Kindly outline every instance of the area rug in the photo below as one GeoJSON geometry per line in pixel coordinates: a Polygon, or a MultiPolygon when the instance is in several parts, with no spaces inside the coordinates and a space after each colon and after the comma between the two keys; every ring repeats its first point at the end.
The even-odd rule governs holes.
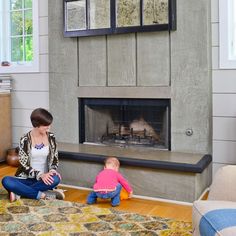
{"type": "Polygon", "coordinates": [[[5,191],[0,188],[0,236],[10,235],[11,236],[32,236],[36,235],[45,236],[59,235],[80,236],[154,236],[188,236],[192,235],[191,230],[191,223],[152,216],[138,214],[119,211],[114,208],[100,208],[93,205],[89,205],[66,201],[54,200],[53,201],[41,200],[20,199],[12,203],[9,202],[8,197],[5,191]]]}

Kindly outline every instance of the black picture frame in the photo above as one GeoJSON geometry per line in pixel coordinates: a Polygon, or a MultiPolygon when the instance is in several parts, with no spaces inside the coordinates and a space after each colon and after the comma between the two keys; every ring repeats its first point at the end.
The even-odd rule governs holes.
{"type": "MultiPolygon", "coordinates": [[[[96,21],[92,21],[91,12],[94,11],[94,6],[92,6],[92,2],[94,4],[96,0],[63,0],[63,13],[64,37],[81,37],[86,36],[105,35],[125,33],[143,32],[160,31],[172,31],[176,30],[177,26],[176,11],[176,0],[165,0],[169,3],[166,5],[162,4],[162,13],[165,14],[166,22],[159,23],[152,20],[153,24],[145,24],[145,18],[144,14],[147,14],[145,10],[145,2],[152,0],[130,0],[133,5],[135,1],[137,2],[132,12],[133,14],[135,8],[136,14],[134,18],[131,14],[129,19],[133,20],[136,16],[136,24],[132,25],[132,21],[129,25],[124,25],[118,26],[119,20],[117,20],[118,15],[119,11],[119,1],[125,1],[123,0],[104,0],[109,4],[107,8],[105,8],[106,12],[103,14],[104,22],[105,27],[100,27],[98,22],[96,27],[93,26],[96,21]],[[139,17],[139,25],[137,25],[137,17],[139,17]]],[[[123,9],[126,14],[125,16],[129,17],[129,12],[127,12],[127,9],[123,9]]],[[[154,10],[149,5],[149,9],[154,10]]],[[[100,8],[104,11],[104,7],[100,8]]],[[[160,10],[160,5],[158,9],[160,10]]]]}

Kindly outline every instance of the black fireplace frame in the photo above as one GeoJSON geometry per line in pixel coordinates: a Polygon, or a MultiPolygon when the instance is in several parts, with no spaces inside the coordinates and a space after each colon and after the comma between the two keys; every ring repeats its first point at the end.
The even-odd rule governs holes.
{"type": "Polygon", "coordinates": [[[146,106],[144,105],[153,106],[163,106],[168,108],[168,149],[170,152],[171,148],[171,104],[170,99],[146,99],[120,98],[78,98],[78,104],[79,108],[78,111],[79,133],[78,135],[79,139],[79,143],[82,143],[81,144],[85,142],[85,107],[87,105],[99,105],[103,104],[104,106],[109,105],[130,106],[128,105],[137,106],[146,106]]]}

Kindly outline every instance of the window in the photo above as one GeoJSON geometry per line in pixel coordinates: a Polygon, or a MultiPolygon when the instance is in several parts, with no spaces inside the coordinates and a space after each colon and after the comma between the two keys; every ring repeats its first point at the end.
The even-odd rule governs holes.
{"type": "Polygon", "coordinates": [[[0,63],[0,73],[34,72],[38,71],[39,52],[38,51],[38,0],[5,0],[0,2],[0,63]]]}
{"type": "Polygon", "coordinates": [[[236,68],[236,0],[219,0],[219,29],[220,51],[220,68],[225,69],[231,69],[236,68]]]}
{"type": "Polygon", "coordinates": [[[112,34],[149,31],[172,30],[176,30],[176,0],[99,0],[64,0],[64,35],[71,37],[112,34]]]}

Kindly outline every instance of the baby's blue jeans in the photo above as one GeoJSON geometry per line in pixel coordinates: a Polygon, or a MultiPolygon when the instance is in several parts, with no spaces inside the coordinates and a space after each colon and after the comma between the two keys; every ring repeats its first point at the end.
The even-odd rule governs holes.
{"type": "Polygon", "coordinates": [[[122,188],[121,184],[118,184],[115,191],[104,193],[96,192],[92,191],[89,195],[87,199],[87,203],[90,204],[96,203],[97,199],[97,198],[106,199],[111,199],[111,205],[114,206],[114,207],[119,205],[120,203],[120,193],[122,188]]]}

